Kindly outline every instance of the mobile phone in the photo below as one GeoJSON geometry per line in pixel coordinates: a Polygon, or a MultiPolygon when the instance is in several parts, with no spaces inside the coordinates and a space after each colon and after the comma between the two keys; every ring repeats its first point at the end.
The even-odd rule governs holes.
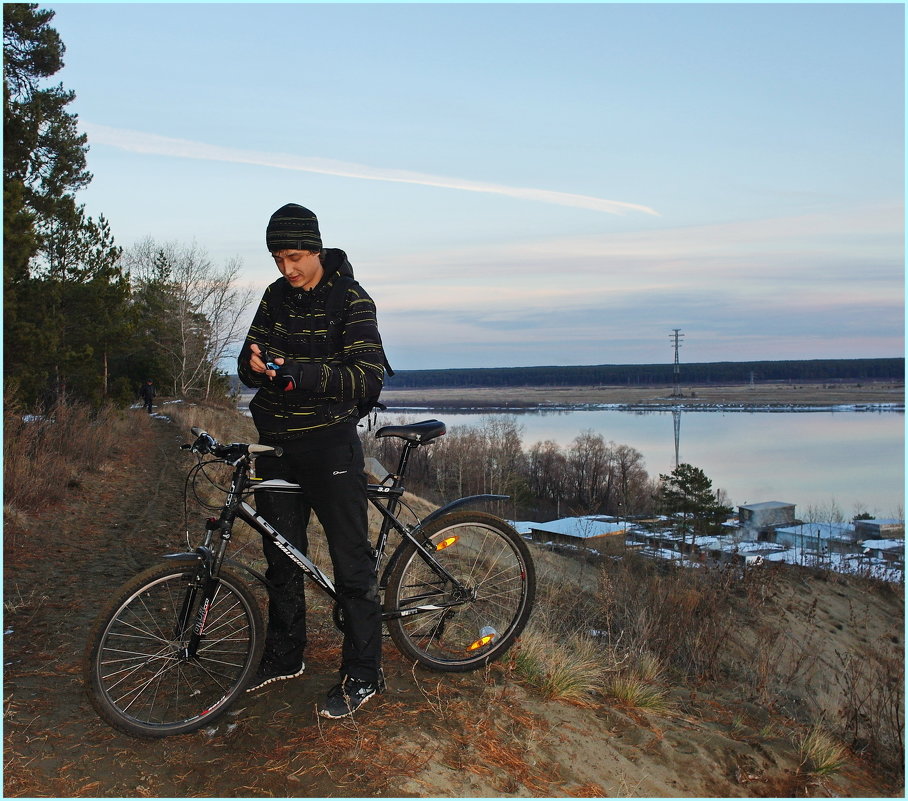
{"type": "Polygon", "coordinates": [[[280,370],[280,366],[273,361],[274,358],[263,346],[259,345],[259,356],[265,364],[266,369],[278,371],[280,370]]]}

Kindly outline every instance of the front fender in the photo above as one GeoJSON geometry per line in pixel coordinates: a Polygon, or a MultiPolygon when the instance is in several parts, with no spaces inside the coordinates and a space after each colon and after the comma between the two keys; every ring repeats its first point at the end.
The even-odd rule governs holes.
{"type": "MultiPolygon", "coordinates": [[[[198,559],[204,563],[209,572],[214,560],[214,554],[207,548],[201,546],[193,552],[174,553],[162,555],[163,559],[173,560],[188,559],[198,559]]],[[[242,570],[248,573],[264,585],[270,594],[273,586],[263,574],[249,566],[233,559],[227,558],[225,563],[242,570]]]]}
{"type": "Polygon", "coordinates": [[[163,559],[197,559],[203,562],[207,571],[210,573],[214,560],[214,555],[210,549],[203,546],[199,546],[192,552],[175,553],[162,555],[163,559]]]}

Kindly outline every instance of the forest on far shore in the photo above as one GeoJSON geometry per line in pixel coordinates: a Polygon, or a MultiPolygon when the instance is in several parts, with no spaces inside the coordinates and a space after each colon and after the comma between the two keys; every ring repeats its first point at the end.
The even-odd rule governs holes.
{"type": "MultiPolygon", "coordinates": [[[[390,389],[507,387],[518,386],[585,386],[608,385],[646,386],[671,385],[674,380],[674,364],[666,363],[580,366],[552,366],[410,370],[400,370],[385,380],[385,387],[390,389]]],[[[679,365],[681,381],[685,384],[734,384],[754,382],[789,382],[904,381],[904,360],[900,358],[872,358],[868,359],[831,359],[688,363],[679,365]]]]}

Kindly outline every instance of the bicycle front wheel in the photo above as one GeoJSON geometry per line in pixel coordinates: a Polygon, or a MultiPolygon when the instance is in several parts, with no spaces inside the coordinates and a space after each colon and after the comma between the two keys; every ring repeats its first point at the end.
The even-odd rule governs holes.
{"type": "Polygon", "coordinates": [[[214,596],[205,614],[198,614],[203,592],[195,586],[197,560],[179,560],[148,569],[121,587],[94,624],[86,651],[85,668],[86,687],[92,704],[101,717],[113,727],[132,736],[153,738],[190,732],[216,720],[242,692],[260,661],[264,645],[262,617],[257,601],[245,584],[232,572],[221,569],[214,596]],[[189,639],[199,619],[204,621],[201,640],[194,655],[189,654],[189,639]]]}
{"type": "Polygon", "coordinates": [[[457,583],[448,580],[411,544],[405,544],[388,580],[384,604],[388,630],[395,644],[403,654],[432,669],[459,672],[474,670],[502,656],[522,631],[531,613],[535,594],[535,569],[526,544],[516,532],[500,518],[481,512],[454,512],[430,522],[421,533],[433,558],[457,583]]]}

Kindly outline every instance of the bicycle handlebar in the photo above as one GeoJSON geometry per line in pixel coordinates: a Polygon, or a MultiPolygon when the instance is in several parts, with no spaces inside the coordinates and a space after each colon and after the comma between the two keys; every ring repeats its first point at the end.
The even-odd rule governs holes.
{"type": "Polygon", "coordinates": [[[283,452],[282,448],[275,446],[241,443],[221,444],[209,434],[197,426],[193,426],[190,431],[196,438],[195,442],[190,445],[183,445],[182,448],[201,454],[211,454],[217,458],[232,462],[244,457],[253,459],[261,455],[273,455],[277,457],[281,456],[283,452]]]}

